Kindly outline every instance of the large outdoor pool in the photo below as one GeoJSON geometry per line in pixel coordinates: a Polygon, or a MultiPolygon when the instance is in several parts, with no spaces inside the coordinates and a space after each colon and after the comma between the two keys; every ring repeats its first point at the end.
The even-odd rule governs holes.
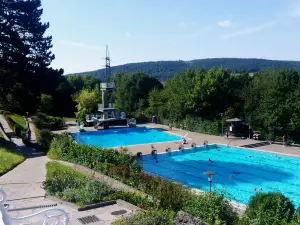
{"type": "Polygon", "coordinates": [[[216,150],[217,145],[210,145],[208,148],[204,147],[199,147],[192,149],[181,151],[177,151],[170,153],[158,154],[157,158],[158,162],[150,155],[143,156],[142,160],[144,171],[161,176],[168,179],[176,180],[190,187],[193,187],[205,191],[209,191],[209,185],[207,177],[203,172],[208,171],[213,171],[217,173],[213,176],[212,186],[219,192],[225,191],[228,198],[241,203],[247,204],[251,196],[256,193],[255,187],[259,192],[261,187],[261,192],[281,192],[292,200],[295,206],[300,205],[300,158],[279,155],[233,147],[218,145],[219,151],[216,150]],[[209,162],[210,158],[213,162],[209,162]]]}
{"type": "Polygon", "coordinates": [[[164,131],[160,129],[151,128],[147,127],[136,127],[134,128],[127,128],[111,129],[95,131],[82,132],[72,133],[72,135],[78,143],[97,146],[102,147],[114,147],[134,145],[141,144],[146,144],[160,142],[175,141],[182,140],[182,137],[176,136],[164,131]]]}

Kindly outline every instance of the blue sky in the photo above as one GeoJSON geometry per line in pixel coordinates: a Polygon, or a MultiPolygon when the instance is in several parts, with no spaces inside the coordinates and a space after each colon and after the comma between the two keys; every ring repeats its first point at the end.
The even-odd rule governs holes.
{"type": "Polygon", "coordinates": [[[57,57],[51,65],[55,68],[63,68],[68,73],[94,70],[104,67],[105,45],[109,46],[110,53],[112,60],[112,65],[118,65],[133,62],[168,60],[187,60],[204,58],[227,57],[252,58],[260,58],[290,60],[300,60],[300,0],[187,0],[183,1],[175,0],[42,0],[44,12],[42,20],[50,22],[50,27],[46,33],[53,35],[53,51],[57,57]]]}

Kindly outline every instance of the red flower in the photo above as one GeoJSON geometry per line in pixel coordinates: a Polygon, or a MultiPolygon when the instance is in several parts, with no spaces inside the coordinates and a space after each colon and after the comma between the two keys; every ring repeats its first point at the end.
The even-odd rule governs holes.
{"type": "Polygon", "coordinates": [[[144,207],[141,203],[140,208],[143,209],[144,209],[144,207]]]}

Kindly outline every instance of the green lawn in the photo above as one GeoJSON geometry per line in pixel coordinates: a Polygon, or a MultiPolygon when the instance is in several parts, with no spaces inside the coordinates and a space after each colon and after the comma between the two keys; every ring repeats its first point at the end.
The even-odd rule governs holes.
{"type": "Polygon", "coordinates": [[[24,161],[25,159],[25,157],[19,153],[15,151],[15,149],[13,145],[9,142],[5,141],[4,139],[0,137],[0,176],[7,172],[15,166],[24,161]]]}
{"type": "Polygon", "coordinates": [[[24,129],[26,130],[27,129],[25,120],[24,119],[21,115],[15,114],[11,114],[9,115],[14,122],[18,124],[24,129]]]}

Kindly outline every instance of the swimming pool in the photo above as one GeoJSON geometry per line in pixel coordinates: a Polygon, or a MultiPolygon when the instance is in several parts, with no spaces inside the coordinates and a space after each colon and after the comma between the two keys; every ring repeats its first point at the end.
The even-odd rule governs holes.
{"type": "Polygon", "coordinates": [[[145,144],[161,142],[174,141],[182,140],[182,137],[176,136],[162,130],[148,127],[137,127],[133,128],[125,128],[111,129],[95,131],[82,132],[72,133],[72,135],[77,142],[84,144],[97,146],[102,147],[112,147],[127,146],[141,144],[145,144]]]}
{"type": "Polygon", "coordinates": [[[211,145],[207,148],[202,146],[192,149],[161,154],[158,154],[157,159],[157,164],[152,155],[146,155],[142,157],[142,162],[144,171],[158,175],[168,179],[176,180],[190,187],[196,188],[205,191],[209,191],[209,185],[207,177],[203,172],[208,171],[213,171],[217,173],[213,177],[212,185],[218,192],[225,191],[226,197],[240,203],[247,204],[251,196],[257,192],[253,189],[262,187],[261,192],[280,192],[291,199],[295,206],[300,205],[300,196],[299,192],[300,188],[300,158],[288,156],[279,155],[240,148],[218,145],[211,145]],[[210,158],[213,162],[209,162],[210,158]]]}

